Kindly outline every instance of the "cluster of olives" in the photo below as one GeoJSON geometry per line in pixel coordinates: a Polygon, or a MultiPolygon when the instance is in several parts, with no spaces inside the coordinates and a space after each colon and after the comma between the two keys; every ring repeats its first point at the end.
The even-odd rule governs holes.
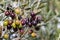
{"type": "Polygon", "coordinates": [[[6,16],[9,16],[13,19],[17,18],[16,17],[15,13],[13,12],[16,12],[16,14],[19,14],[20,12],[18,8],[14,9],[16,10],[6,10],[5,13],[6,16]]]}
{"type": "MultiPolygon", "coordinates": [[[[39,27],[37,27],[37,24],[41,22],[41,17],[36,15],[36,13],[32,12],[30,12],[30,18],[26,17],[27,18],[22,18],[22,16],[20,14],[21,10],[18,8],[13,9],[15,10],[9,10],[9,8],[7,8],[6,12],[5,10],[5,14],[8,18],[9,15],[12,19],[13,20],[5,20],[3,24],[6,28],[7,26],[7,30],[13,29],[15,32],[19,30],[20,30],[20,34],[23,34],[24,32],[24,26],[27,27],[33,27],[37,30],[39,30],[39,27]],[[18,19],[15,18],[18,17],[18,19]],[[18,15],[20,16],[15,16],[18,15]]],[[[34,30],[31,30],[29,31],[32,37],[35,37],[36,35],[37,34],[32,31],[34,30]]],[[[6,36],[6,35],[5,34],[5,36],[6,36]]]]}

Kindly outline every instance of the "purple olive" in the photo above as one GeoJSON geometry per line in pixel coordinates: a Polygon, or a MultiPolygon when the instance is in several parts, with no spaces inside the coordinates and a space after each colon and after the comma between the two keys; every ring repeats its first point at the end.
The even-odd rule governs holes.
{"type": "Polygon", "coordinates": [[[9,25],[8,24],[7,29],[11,29],[12,27],[13,26],[9,25]]]}
{"type": "Polygon", "coordinates": [[[21,36],[24,32],[24,30],[22,28],[20,31],[21,36]]]}
{"type": "Polygon", "coordinates": [[[26,23],[24,19],[21,20],[22,25],[25,25],[26,23]]]}
{"type": "Polygon", "coordinates": [[[15,18],[15,14],[14,13],[10,13],[10,16],[13,20],[15,18]]]}
{"type": "Polygon", "coordinates": [[[32,27],[32,23],[30,21],[28,24],[29,27],[32,27]]]}
{"type": "Polygon", "coordinates": [[[36,19],[36,16],[32,17],[31,18],[32,21],[36,19]]]}
{"type": "Polygon", "coordinates": [[[35,29],[37,32],[40,28],[39,27],[35,27],[35,29]]]}
{"type": "Polygon", "coordinates": [[[33,12],[31,12],[30,16],[31,14],[31,17],[33,17],[37,15],[33,12]]]}
{"type": "Polygon", "coordinates": [[[26,18],[24,19],[26,24],[28,24],[29,20],[29,18],[26,18]]]}
{"type": "Polygon", "coordinates": [[[37,24],[37,22],[36,21],[32,21],[32,25],[36,26],[37,24]]]}
{"type": "Polygon", "coordinates": [[[5,11],[5,15],[8,16],[10,15],[10,12],[9,11],[5,11]]]}
{"type": "Polygon", "coordinates": [[[7,7],[7,11],[8,10],[11,8],[7,7]]]}
{"type": "Polygon", "coordinates": [[[29,30],[29,34],[33,33],[33,30],[29,30]]]}
{"type": "Polygon", "coordinates": [[[35,19],[35,22],[36,20],[39,24],[41,22],[42,18],[40,15],[37,15],[35,19]]]}
{"type": "Polygon", "coordinates": [[[41,21],[42,20],[42,16],[38,15],[37,18],[37,19],[41,21]]]}

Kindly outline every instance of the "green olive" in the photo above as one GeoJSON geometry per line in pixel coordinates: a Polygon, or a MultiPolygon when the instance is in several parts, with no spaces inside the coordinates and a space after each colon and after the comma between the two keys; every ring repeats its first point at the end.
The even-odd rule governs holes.
{"type": "Polygon", "coordinates": [[[16,28],[16,24],[14,23],[12,23],[12,27],[15,28],[16,28]]]}
{"type": "Polygon", "coordinates": [[[8,21],[4,21],[3,25],[6,26],[8,25],[8,21]]]}

